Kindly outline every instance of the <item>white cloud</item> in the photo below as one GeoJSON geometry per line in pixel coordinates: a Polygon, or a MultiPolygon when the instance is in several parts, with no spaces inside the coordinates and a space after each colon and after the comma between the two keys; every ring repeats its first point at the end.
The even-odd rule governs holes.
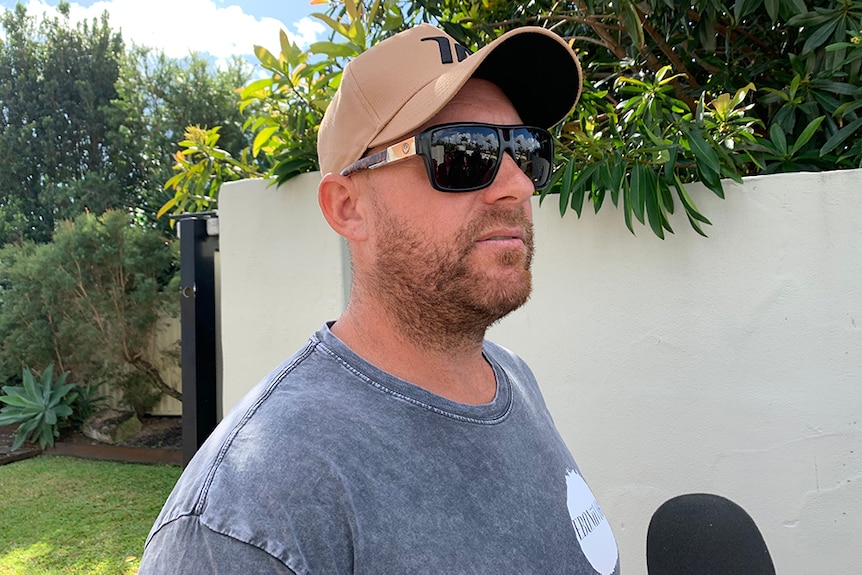
{"type": "MultiPolygon", "coordinates": [[[[323,25],[309,18],[304,18],[290,27],[274,18],[257,18],[244,12],[240,6],[219,7],[211,0],[100,0],[88,7],[70,2],[70,18],[74,21],[97,19],[105,10],[109,13],[109,23],[114,30],[121,30],[126,42],[162,49],[170,57],[183,57],[192,52],[206,52],[218,60],[224,60],[233,55],[253,56],[253,45],[262,45],[274,53],[279,53],[279,30],[286,29],[291,39],[304,48],[326,30],[323,25]]],[[[50,16],[57,15],[56,8],[47,5],[43,0],[29,0],[26,5],[28,14],[35,15],[46,13],[50,16]]]]}
{"type": "Polygon", "coordinates": [[[292,42],[296,42],[301,48],[305,48],[312,43],[318,41],[326,31],[327,29],[321,21],[306,16],[294,24],[295,31],[292,35],[289,31],[288,35],[292,42]]]}

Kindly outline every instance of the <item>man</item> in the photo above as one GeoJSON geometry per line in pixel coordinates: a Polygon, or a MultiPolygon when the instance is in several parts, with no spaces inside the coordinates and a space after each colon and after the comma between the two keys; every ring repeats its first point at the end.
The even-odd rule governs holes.
{"type": "Polygon", "coordinates": [[[348,241],[354,270],[349,303],[342,316],[313,335],[306,346],[266,378],[226,418],[186,469],[150,534],[139,574],[522,573],[619,574],[617,551],[611,529],[554,426],[531,372],[517,356],[483,339],[488,326],[526,302],[531,290],[530,264],[533,251],[530,197],[548,183],[553,156],[551,137],[545,129],[565,117],[578,98],[581,71],[572,50],[554,34],[538,28],[523,28],[505,35],[473,55],[440,30],[424,24],[382,42],[350,63],[319,131],[320,205],[328,224],[348,241]],[[461,164],[459,169],[442,169],[448,156],[461,164]]]}

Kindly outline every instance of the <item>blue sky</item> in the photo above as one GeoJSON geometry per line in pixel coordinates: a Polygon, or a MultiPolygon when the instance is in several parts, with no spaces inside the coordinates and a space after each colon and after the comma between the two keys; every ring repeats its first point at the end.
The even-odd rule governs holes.
{"type": "MultiPolygon", "coordinates": [[[[109,11],[112,28],[122,30],[125,41],[163,49],[168,56],[182,57],[193,51],[209,53],[215,60],[223,60],[232,55],[251,57],[255,44],[264,46],[277,53],[279,29],[285,29],[292,40],[303,46],[323,36],[325,29],[322,23],[308,16],[313,12],[325,12],[327,5],[310,6],[310,0],[76,0],[70,2],[70,16],[72,20],[91,19],[100,15],[105,10],[109,11]]],[[[59,0],[21,0],[30,14],[54,13],[59,0]]],[[[0,0],[0,11],[13,8],[18,0],[0,0]]]]}

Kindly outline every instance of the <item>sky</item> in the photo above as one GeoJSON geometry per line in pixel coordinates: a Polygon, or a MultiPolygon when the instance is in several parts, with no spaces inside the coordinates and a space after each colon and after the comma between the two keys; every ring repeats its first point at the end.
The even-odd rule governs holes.
{"type": "MultiPolygon", "coordinates": [[[[107,10],[111,27],[121,31],[126,42],[162,49],[170,57],[181,58],[192,52],[208,53],[215,61],[223,61],[234,55],[246,57],[254,61],[253,45],[263,45],[276,55],[279,51],[279,30],[284,29],[291,40],[303,47],[323,37],[326,27],[319,21],[309,16],[313,12],[325,13],[327,5],[311,5],[309,0],[79,0],[69,2],[71,21],[90,20],[107,10]]],[[[56,14],[57,0],[20,0],[27,8],[28,14],[35,15],[45,12],[56,14]]],[[[0,12],[12,9],[19,0],[0,0],[0,12]]]]}

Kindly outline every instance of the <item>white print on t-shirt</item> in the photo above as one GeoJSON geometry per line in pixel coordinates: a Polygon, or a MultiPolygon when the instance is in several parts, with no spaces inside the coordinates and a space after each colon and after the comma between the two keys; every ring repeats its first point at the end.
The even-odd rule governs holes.
{"type": "Polygon", "coordinates": [[[616,567],[618,556],[618,552],[614,537],[609,524],[597,501],[582,477],[574,470],[569,470],[566,475],[567,491],[567,505],[572,524],[583,553],[595,570],[602,575],[611,575],[616,567]]]}

